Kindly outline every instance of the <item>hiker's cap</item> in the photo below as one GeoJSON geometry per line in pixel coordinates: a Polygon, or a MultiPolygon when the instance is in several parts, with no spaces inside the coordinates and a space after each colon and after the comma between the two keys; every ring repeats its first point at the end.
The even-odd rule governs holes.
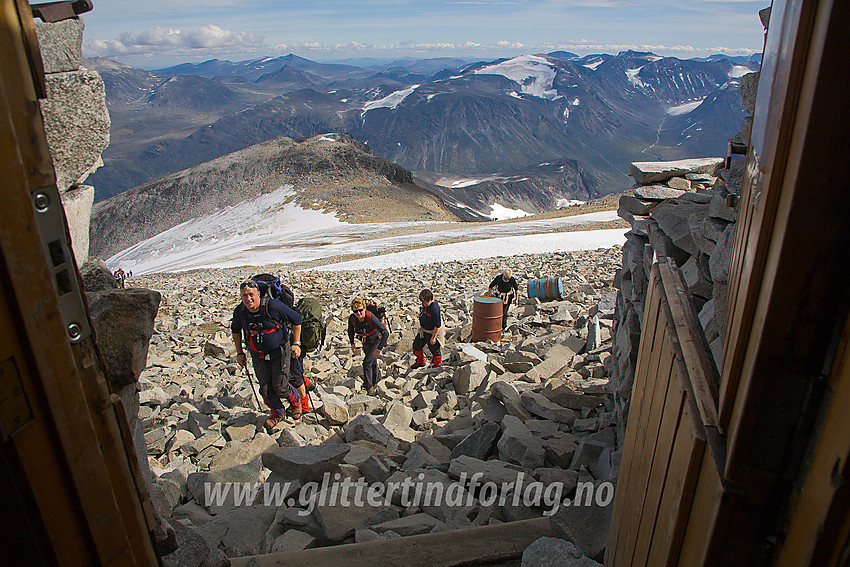
{"type": "Polygon", "coordinates": [[[512,275],[512,271],[510,268],[506,268],[503,272],[502,275],[505,280],[509,280],[510,279],[512,275]]]}

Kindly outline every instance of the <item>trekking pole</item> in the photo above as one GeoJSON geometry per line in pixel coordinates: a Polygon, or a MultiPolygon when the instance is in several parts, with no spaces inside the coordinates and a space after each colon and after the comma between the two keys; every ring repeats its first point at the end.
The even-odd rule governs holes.
{"type": "Polygon", "coordinates": [[[252,392],[254,393],[255,399],[257,403],[257,407],[258,411],[262,411],[262,406],[260,402],[259,397],[255,388],[253,382],[250,371],[248,367],[247,360],[246,361],[245,370],[252,388],[252,392]]]}

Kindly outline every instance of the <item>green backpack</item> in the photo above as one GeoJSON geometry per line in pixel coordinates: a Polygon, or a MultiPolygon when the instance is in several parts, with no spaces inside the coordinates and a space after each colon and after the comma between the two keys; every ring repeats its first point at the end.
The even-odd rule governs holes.
{"type": "Polygon", "coordinates": [[[322,317],[322,309],[321,305],[317,299],[313,297],[304,297],[297,302],[294,308],[302,317],[302,322],[300,338],[302,349],[305,353],[315,350],[324,344],[326,332],[326,326],[323,322],[322,317]]]}

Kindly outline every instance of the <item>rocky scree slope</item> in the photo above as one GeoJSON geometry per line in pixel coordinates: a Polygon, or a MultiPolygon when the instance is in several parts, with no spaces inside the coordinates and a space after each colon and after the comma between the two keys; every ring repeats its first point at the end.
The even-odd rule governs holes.
{"type": "MultiPolygon", "coordinates": [[[[505,258],[443,263],[412,269],[318,273],[309,271],[281,274],[299,296],[319,297],[330,323],[325,347],[307,356],[305,374],[318,386],[312,394],[313,410],[297,421],[285,420],[270,435],[263,429],[266,408],[258,408],[246,376],[234,362],[229,325],[243,269],[205,270],[182,274],[162,274],[133,278],[130,283],[159,290],[163,297],[140,386],[140,411],[149,462],[157,478],[151,496],[157,510],[178,532],[178,543],[193,542],[202,558],[297,550],[313,546],[366,541],[542,517],[546,506],[483,503],[473,486],[471,506],[403,506],[397,498],[381,509],[319,504],[310,512],[297,505],[265,505],[260,497],[253,506],[207,503],[204,482],[242,483],[320,480],[324,472],[381,485],[406,479],[447,485],[481,471],[481,483],[512,481],[522,472],[527,482],[562,483],[564,497],[571,497],[578,482],[600,483],[616,477],[618,460],[612,401],[607,391],[614,298],[613,279],[621,253],[619,247],[584,252],[518,256],[508,259],[523,286],[532,278],[558,276],[564,284],[566,299],[541,303],[525,299],[512,311],[501,343],[469,343],[473,299],[505,265],[505,258]],[[352,356],[345,331],[350,299],[356,295],[382,299],[391,320],[392,335],[378,362],[383,377],[373,397],[362,393],[361,355],[352,356]],[[443,309],[447,341],[442,368],[410,370],[412,337],[417,324],[417,292],[430,286],[443,309]]],[[[587,557],[602,558],[611,506],[561,507],[553,517],[553,534],[572,539],[587,557]]]]}

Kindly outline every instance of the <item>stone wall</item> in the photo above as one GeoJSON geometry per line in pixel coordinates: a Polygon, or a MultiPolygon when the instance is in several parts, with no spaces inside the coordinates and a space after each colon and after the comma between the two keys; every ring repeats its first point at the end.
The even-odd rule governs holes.
{"type": "MultiPolygon", "coordinates": [[[[717,368],[721,369],[726,322],[726,302],[730,261],[735,229],[737,197],[740,191],[744,160],[737,159],[725,170],[725,158],[704,158],[669,162],[638,162],[631,164],[630,173],[636,182],[633,192],[620,198],[618,215],[633,225],[623,249],[623,263],[613,284],[618,290],[613,329],[614,339],[609,387],[614,395],[617,421],[624,429],[628,414],[638,353],[643,315],[651,267],[655,257],[669,257],[681,268],[717,368]]],[[[745,109],[751,116],[754,111],[758,73],[751,73],[741,78],[741,91],[745,109]]],[[[748,116],[732,141],[746,143],[749,139],[752,117],[748,116]]]]}
{"type": "Polygon", "coordinates": [[[47,140],[55,170],[57,186],[64,206],[71,237],[71,242],[77,265],[82,266],[88,258],[90,217],[94,196],[94,188],[83,184],[90,174],[102,165],[101,153],[108,146],[110,121],[105,101],[105,86],[98,73],[82,68],[82,40],[84,25],[79,17],[53,23],[34,22],[45,71],[47,98],[40,101],[47,140]]]}

